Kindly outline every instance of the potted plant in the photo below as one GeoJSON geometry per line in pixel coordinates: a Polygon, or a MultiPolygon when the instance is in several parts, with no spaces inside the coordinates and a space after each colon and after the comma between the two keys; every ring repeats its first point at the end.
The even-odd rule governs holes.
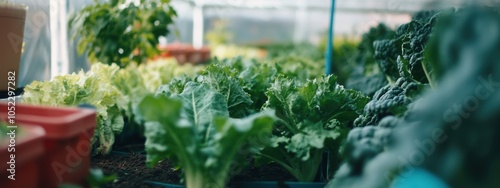
{"type": "Polygon", "coordinates": [[[94,131],[96,123],[96,114],[95,110],[61,107],[56,107],[38,106],[22,104],[16,104],[15,109],[15,119],[8,115],[8,107],[7,103],[0,103],[0,119],[7,121],[13,120],[17,123],[38,125],[45,130],[46,135],[42,145],[36,148],[44,148],[47,154],[42,157],[39,163],[41,172],[40,184],[49,187],[56,187],[63,183],[84,184],[87,176],[89,175],[90,163],[91,141],[94,131]]]}
{"type": "Polygon", "coordinates": [[[41,170],[42,170],[38,164],[41,162],[41,158],[44,154],[43,139],[45,135],[45,131],[41,127],[28,125],[19,125],[2,122],[0,124],[0,158],[2,162],[0,165],[1,169],[0,174],[2,177],[0,183],[2,187],[17,188],[31,188],[38,187],[41,179],[40,174],[41,170]]]}
{"type": "Polygon", "coordinates": [[[138,3],[125,0],[112,0],[103,2],[95,0],[93,4],[86,7],[77,14],[71,17],[69,21],[69,28],[76,28],[76,32],[72,37],[81,36],[77,39],[78,43],[78,52],[81,54],[85,53],[91,62],[100,62],[106,64],[111,64],[115,63],[121,67],[125,67],[132,62],[141,63],[161,53],[157,47],[159,43],[159,37],[168,35],[170,31],[167,27],[173,23],[173,19],[176,15],[176,11],[170,6],[170,0],[143,0],[138,3]]]}
{"type": "Polygon", "coordinates": [[[0,74],[6,79],[0,79],[0,91],[8,91],[8,87],[16,88],[17,84],[18,72],[20,64],[20,60],[22,51],[23,40],[24,34],[25,20],[27,11],[27,6],[11,3],[6,0],[0,0],[0,25],[3,25],[0,29],[0,36],[2,36],[0,42],[0,57],[2,57],[2,61],[3,63],[0,69],[0,74]],[[7,77],[11,77],[13,79],[7,79],[7,77]]]}

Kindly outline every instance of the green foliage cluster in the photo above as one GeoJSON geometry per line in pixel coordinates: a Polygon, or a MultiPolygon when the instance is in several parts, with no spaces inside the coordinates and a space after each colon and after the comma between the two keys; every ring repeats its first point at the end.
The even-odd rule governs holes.
{"type": "MultiPolygon", "coordinates": [[[[317,65],[308,60],[294,57],[281,57],[257,61],[239,58],[227,59],[214,59],[206,68],[193,78],[182,76],[174,78],[171,82],[160,87],[155,97],[151,96],[141,102],[138,113],[142,118],[147,120],[145,134],[147,139],[146,146],[150,164],[165,158],[174,159],[184,170],[188,186],[195,187],[207,182],[215,187],[223,186],[229,177],[227,169],[236,164],[245,164],[245,155],[250,154],[261,164],[274,162],[282,166],[300,181],[314,181],[322,161],[324,152],[338,153],[340,145],[355,118],[359,115],[369,98],[353,90],[349,90],[338,84],[336,76],[324,76],[317,65]],[[261,126],[246,120],[265,115],[269,120],[265,127],[240,131],[241,142],[235,142],[232,134],[218,133],[217,119],[223,118],[233,121],[243,121],[249,123],[249,127],[261,126]],[[217,156],[221,153],[211,151],[223,151],[229,148],[240,151],[243,147],[247,148],[243,154],[230,153],[226,157],[217,156]],[[243,140],[256,136],[260,138],[256,144],[255,140],[243,140]],[[170,113],[175,106],[175,113],[166,118],[166,114],[170,113]],[[176,142],[167,141],[177,134],[176,142]],[[206,163],[214,164],[218,166],[211,166],[206,163]],[[205,165],[193,165],[193,163],[205,165]]],[[[237,125],[227,125],[228,128],[237,125]]]]}
{"type": "Polygon", "coordinates": [[[159,37],[168,35],[170,31],[167,27],[173,23],[173,19],[177,14],[175,10],[170,6],[170,0],[140,0],[139,4],[125,0],[117,0],[103,1],[95,0],[93,4],[87,6],[75,15],[72,16],[69,21],[69,28],[75,28],[73,38],[77,40],[78,44],[78,52],[87,56],[92,63],[99,62],[110,65],[114,63],[123,68],[133,62],[140,64],[160,53],[157,47],[159,43],[159,37]]]}
{"type": "MultiPolygon", "coordinates": [[[[365,43],[369,41],[372,42],[373,57],[374,63],[380,72],[370,76],[361,77],[362,82],[351,82],[357,84],[371,84],[360,86],[370,88],[370,93],[376,91],[372,97],[372,100],[364,107],[363,114],[355,122],[355,126],[377,125],[382,118],[388,116],[403,116],[407,109],[407,106],[417,99],[420,94],[433,85],[435,79],[433,66],[425,57],[426,47],[436,22],[440,18],[441,12],[430,12],[426,14],[420,14],[408,23],[402,25],[397,28],[395,32],[386,30],[380,25],[364,36],[375,36],[371,40],[367,37],[365,43]],[[384,31],[380,36],[376,36],[378,30],[384,31]],[[387,82],[388,85],[381,87],[377,85],[387,82]]],[[[368,63],[372,63],[371,62],[364,60],[368,63]]]]}
{"type": "Polygon", "coordinates": [[[396,33],[392,29],[382,23],[370,29],[367,33],[363,34],[361,40],[358,45],[356,51],[350,55],[351,59],[348,59],[346,64],[351,65],[350,71],[347,72],[348,76],[346,79],[345,84],[346,88],[353,89],[360,91],[364,94],[369,96],[373,96],[377,90],[384,86],[388,83],[384,74],[380,70],[379,66],[375,60],[375,53],[374,42],[378,40],[383,40],[390,39],[394,37],[396,33]]]}
{"type": "MultiPolygon", "coordinates": [[[[402,25],[397,32],[402,38],[380,41],[380,45],[390,44],[399,39],[401,51],[390,58],[382,56],[378,59],[393,70],[386,69],[389,77],[398,78],[393,88],[385,87],[377,92],[371,101],[365,107],[365,111],[377,111],[371,114],[381,115],[387,111],[385,118],[378,117],[373,120],[364,113],[360,122],[365,120],[364,127],[356,127],[349,133],[344,150],[345,162],[327,187],[409,187],[413,186],[434,187],[496,187],[500,185],[497,180],[500,172],[496,167],[500,160],[500,156],[495,147],[500,132],[498,127],[500,103],[499,86],[500,63],[497,56],[500,51],[500,36],[496,31],[500,30],[500,13],[496,7],[484,7],[478,3],[456,9],[418,13],[412,22],[402,25]],[[417,87],[423,83],[429,83],[433,88],[422,94],[417,87]],[[414,160],[418,154],[421,160],[414,160]],[[414,96],[421,94],[416,101],[414,96]],[[393,106],[397,101],[402,104],[393,106]]],[[[386,48],[383,53],[390,54],[386,48]]]]}
{"type": "Polygon", "coordinates": [[[121,133],[124,123],[124,119],[120,110],[127,109],[126,96],[115,87],[109,79],[109,75],[116,75],[119,71],[119,67],[115,65],[113,66],[108,66],[101,64],[95,64],[88,73],[82,72],[54,77],[51,81],[35,81],[26,86],[22,99],[24,103],[53,106],[77,106],[83,104],[89,104],[95,106],[97,113],[97,124],[94,136],[92,140],[93,146],[93,153],[109,153],[115,140],[115,136],[121,133]]]}
{"type": "Polygon", "coordinates": [[[81,71],[76,73],[58,76],[49,81],[35,81],[26,86],[22,100],[24,103],[53,106],[78,106],[82,104],[89,104],[94,106],[97,111],[97,125],[93,140],[94,145],[93,150],[94,154],[101,153],[106,154],[110,152],[115,141],[115,136],[122,133],[125,121],[134,122],[141,124],[142,120],[134,115],[134,110],[142,98],[149,94],[156,92],[157,87],[153,89],[154,85],[159,85],[168,83],[174,76],[181,75],[188,75],[193,76],[199,68],[188,65],[179,66],[175,61],[159,61],[154,63],[137,65],[133,64],[125,68],[120,68],[116,64],[108,65],[99,63],[93,64],[90,70],[86,72],[81,71]]]}

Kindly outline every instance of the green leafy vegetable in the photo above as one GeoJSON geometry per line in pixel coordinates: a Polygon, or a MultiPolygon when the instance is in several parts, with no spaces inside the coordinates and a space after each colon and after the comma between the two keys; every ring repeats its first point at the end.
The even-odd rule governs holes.
{"type": "Polygon", "coordinates": [[[426,85],[417,83],[412,80],[408,78],[401,77],[396,81],[395,85],[388,85],[384,87],[377,91],[370,102],[364,107],[363,114],[358,117],[354,122],[355,127],[356,126],[377,125],[378,123],[383,117],[392,115],[397,116],[403,115],[406,111],[408,106],[411,102],[415,101],[416,97],[426,89],[426,85]]]}
{"type": "Polygon", "coordinates": [[[169,96],[163,95],[145,97],[139,105],[139,115],[146,120],[146,147],[148,164],[152,165],[167,157],[177,163],[183,168],[188,188],[224,187],[230,174],[230,166],[238,155],[243,145],[251,137],[263,134],[270,134],[274,120],[274,111],[267,111],[252,115],[242,119],[235,119],[229,118],[229,112],[225,96],[212,89],[208,85],[203,83],[190,82],[185,85],[183,92],[179,94],[174,93],[169,96]]]}
{"type": "Polygon", "coordinates": [[[243,89],[242,85],[244,85],[243,80],[237,77],[238,72],[230,67],[223,64],[217,63],[213,63],[206,68],[197,79],[198,82],[204,83],[208,85],[220,93],[224,95],[229,109],[230,116],[235,118],[239,118],[247,116],[251,113],[252,101],[249,95],[243,89]]]}
{"type": "Polygon", "coordinates": [[[91,188],[98,188],[109,183],[113,182],[117,177],[117,175],[116,174],[110,175],[109,176],[105,175],[102,169],[90,169],[90,174],[88,178],[87,177],[88,184],[89,184],[91,188]]]}
{"type": "Polygon", "coordinates": [[[428,83],[432,85],[433,83],[432,67],[428,65],[425,59],[424,53],[427,43],[436,21],[440,16],[439,12],[432,16],[420,16],[408,23],[399,26],[396,32],[396,36],[392,39],[378,40],[374,42],[375,54],[375,59],[382,71],[387,77],[389,82],[393,83],[400,77],[407,77],[421,83],[428,83]]]}
{"type": "Polygon", "coordinates": [[[110,151],[115,139],[115,135],[120,134],[123,128],[124,123],[121,111],[126,108],[126,97],[111,83],[109,79],[104,79],[103,75],[116,74],[120,68],[115,65],[108,67],[95,66],[87,73],[81,72],[56,77],[52,80],[43,82],[35,81],[25,87],[25,91],[23,95],[23,103],[46,105],[53,106],[77,106],[81,104],[90,104],[96,107],[97,115],[97,126],[91,143],[98,143],[98,147],[93,147],[93,154],[98,152],[106,154],[110,151]]]}
{"type": "Polygon", "coordinates": [[[140,65],[136,71],[137,71],[142,75],[143,79],[146,83],[146,89],[152,92],[157,92],[158,88],[163,85],[167,84],[173,79],[180,76],[185,75],[189,77],[193,77],[197,75],[205,66],[196,66],[189,64],[180,65],[173,59],[158,59],[160,60],[151,61],[146,64],[140,65]]]}
{"type": "Polygon", "coordinates": [[[353,58],[354,63],[350,64],[355,64],[349,77],[346,83],[346,88],[350,89],[354,89],[360,91],[364,94],[371,97],[378,90],[388,84],[385,75],[381,71],[377,63],[376,64],[374,53],[375,55],[374,41],[390,39],[394,38],[396,33],[391,29],[387,26],[383,24],[380,24],[375,27],[370,28],[370,29],[367,33],[363,34],[362,39],[357,47],[357,50],[353,58]]]}
{"type": "Polygon", "coordinates": [[[158,45],[160,36],[165,36],[169,34],[168,26],[173,23],[173,19],[177,14],[174,9],[170,6],[170,0],[141,0],[139,4],[130,1],[124,0],[101,1],[95,0],[93,4],[85,7],[77,14],[71,17],[69,21],[69,28],[76,28],[73,38],[77,39],[78,45],[78,52],[81,54],[85,53],[92,62],[99,62],[107,64],[117,64],[121,67],[126,67],[130,62],[143,63],[149,58],[153,57],[159,53],[158,45]],[[82,38],[75,38],[79,36],[82,38]]]}
{"type": "Polygon", "coordinates": [[[368,100],[368,98],[356,91],[344,89],[343,86],[337,84],[335,76],[326,76],[303,83],[287,78],[283,76],[279,76],[271,86],[266,94],[269,99],[263,108],[274,108],[279,119],[273,135],[273,144],[261,151],[260,155],[268,158],[276,162],[285,168],[300,181],[313,181],[315,177],[322,159],[323,152],[329,150],[334,153],[338,153],[338,145],[334,142],[339,142],[345,135],[348,131],[347,126],[357,117],[368,100]]]}

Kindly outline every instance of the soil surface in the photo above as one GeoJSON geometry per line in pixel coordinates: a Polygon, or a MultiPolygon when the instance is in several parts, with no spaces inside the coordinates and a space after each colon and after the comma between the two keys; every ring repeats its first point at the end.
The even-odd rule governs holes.
{"type": "MultiPolygon", "coordinates": [[[[114,182],[102,187],[139,188],[142,187],[157,187],[144,182],[146,180],[166,183],[179,184],[181,178],[181,174],[180,170],[175,170],[173,165],[168,160],[164,160],[152,168],[146,167],[146,155],[139,153],[132,153],[125,155],[120,155],[96,156],[92,157],[91,162],[92,168],[99,168],[103,170],[106,175],[115,174],[119,177],[114,182]]],[[[260,167],[250,166],[237,175],[230,179],[233,181],[295,181],[293,177],[285,170],[276,164],[268,164],[260,167]]],[[[137,151],[138,146],[133,146],[129,149],[137,151]]]]}
{"type": "Polygon", "coordinates": [[[144,182],[144,180],[158,181],[168,183],[178,183],[181,175],[180,171],[176,171],[171,163],[166,160],[162,161],[152,168],[148,168],[146,165],[146,156],[138,153],[134,153],[126,155],[119,155],[97,156],[92,157],[91,162],[91,168],[99,168],[103,170],[106,175],[115,174],[117,175],[117,179],[112,183],[102,186],[103,187],[135,188],[148,187],[155,187],[144,182]]]}

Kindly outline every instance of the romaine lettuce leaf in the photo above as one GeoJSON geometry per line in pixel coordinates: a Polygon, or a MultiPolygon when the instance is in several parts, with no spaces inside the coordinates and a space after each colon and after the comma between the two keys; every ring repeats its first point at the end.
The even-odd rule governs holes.
{"type": "Polygon", "coordinates": [[[160,94],[156,96],[148,96],[143,99],[138,108],[139,115],[147,121],[145,129],[146,140],[147,161],[150,166],[163,159],[168,158],[183,168],[188,188],[217,187],[224,187],[230,175],[230,166],[237,158],[242,147],[250,137],[271,133],[274,117],[274,111],[267,111],[252,115],[242,119],[234,119],[229,117],[229,112],[225,96],[203,83],[190,82],[185,85],[183,92],[179,94],[160,94]]]}

